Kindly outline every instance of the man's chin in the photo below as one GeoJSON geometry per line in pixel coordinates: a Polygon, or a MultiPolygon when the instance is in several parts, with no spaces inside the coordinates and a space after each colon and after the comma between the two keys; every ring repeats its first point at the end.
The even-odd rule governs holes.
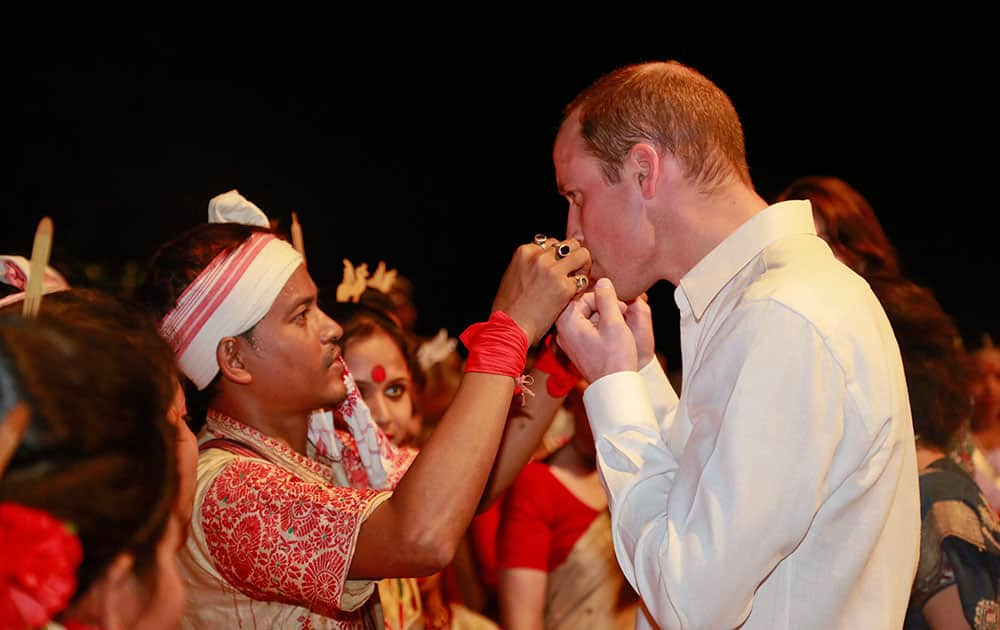
{"type": "Polygon", "coordinates": [[[601,276],[592,274],[590,287],[593,287],[597,280],[604,277],[611,281],[617,296],[621,301],[629,302],[642,293],[630,291],[627,284],[614,276],[605,272],[601,272],[601,276]]]}
{"type": "MultiPolygon", "coordinates": [[[[620,300],[627,303],[633,301],[647,291],[650,287],[644,285],[641,279],[633,277],[624,277],[620,274],[613,274],[604,272],[604,277],[607,277],[615,288],[616,294],[620,300]]],[[[593,276],[592,280],[595,281],[602,276],[593,276]]]]}

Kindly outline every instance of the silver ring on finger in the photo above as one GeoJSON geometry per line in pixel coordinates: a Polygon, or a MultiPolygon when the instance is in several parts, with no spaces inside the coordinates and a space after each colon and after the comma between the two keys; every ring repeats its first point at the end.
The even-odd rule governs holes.
{"type": "Polygon", "coordinates": [[[555,252],[557,259],[563,259],[571,253],[572,249],[569,243],[563,242],[556,247],[555,252]]]}
{"type": "Polygon", "coordinates": [[[534,236],[533,242],[541,248],[544,249],[548,246],[548,237],[543,234],[539,233],[534,236]]]}

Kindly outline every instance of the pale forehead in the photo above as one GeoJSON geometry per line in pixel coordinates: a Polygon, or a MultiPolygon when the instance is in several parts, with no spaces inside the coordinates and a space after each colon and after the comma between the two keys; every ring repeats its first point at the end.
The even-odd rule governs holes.
{"type": "Polygon", "coordinates": [[[572,171],[577,160],[588,157],[585,144],[581,134],[579,121],[574,117],[565,121],[557,135],[553,150],[553,160],[556,171],[557,187],[562,190],[573,183],[566,180],[572,176],[572,171]]]}
{"type": "Polygon", "coordinates": [[[402,372],[408,371],[404,356],[395,342],[388,334],[380,330],[375,330],[369,335],[363,338],[349,341],[345,350],[345,358],[350,362],[382,364],[386,369],[395,368],[402,372]]]}
{"type": "Polygon", "coordinates": [[[553,158],[557,163],[561,161],[566,161],[572,157],[578,149],[583,148],[583,139],[581,133],[581,127],[578,118],[574,115],[564,121],[557,134],[553,149],[553,158]]]}

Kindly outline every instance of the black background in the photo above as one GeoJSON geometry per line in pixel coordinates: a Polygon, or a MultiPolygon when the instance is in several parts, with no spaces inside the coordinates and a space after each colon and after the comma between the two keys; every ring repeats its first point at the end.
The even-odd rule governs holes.
{"type": "MultiPolygon", "coordinates": [[[[472,9],[456,7],[443,14],[393,15],[398,25],[391,30],[379,14],[364,17],[333,14],[334,5],[297,14],[94,9],[70,12],[47,8],[7,16],[4,143],[9,162],[0,229],[0,252],[29,255],[35,225],[43,214],[55,219],[53,263],[78,284],[129,285],[157,245],[205,218],[208,199],[234,187],[286,226],[294,210],[303,225],[310,270],[319,285],[331,287],[339,282],[343,257],[372,266],[381,259],[415,281],[419,331],[428,334],[443,325],[453,334],[487,314],[496,285],[514,247],[540,232],[556,236],[564,232],[565,202],[556,195],[550,152],[562,106],[598,75],[627,62],[673,58],[697,67],[729,93],[744,121],[751,174],[760,193],[769,198],[795,177],[810,174],[840,175],[870,199],[912,278],[933,288],[970,343],[987,330],[996,338],[998,106],[996,94],[997,19],[975,4],[949,3],[920,14],[874,9],[815,8],[771,16],[727,14],[721,5],[700,16],[650,15],[640,6],[605,7],[574,24],[539,25],[532,15],[479,7],[484,15],[445,29],[445,20],[464,20],[472,9]]],[[[661,348],[678,364],[673,287],[663,282],[650,292],[661,348]]]]}

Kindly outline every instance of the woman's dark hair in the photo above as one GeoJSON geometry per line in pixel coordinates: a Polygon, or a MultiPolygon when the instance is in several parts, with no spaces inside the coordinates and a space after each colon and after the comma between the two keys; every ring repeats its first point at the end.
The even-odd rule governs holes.
{"type": "MultiPolygon", "coordinates": [[[[78,287],[47,294],[42,301],[41,312],[48,316],[73,323],[76,327],[99,331],[113,332],[120,340],[138,352],[147,356],[158,365],[175,365],[176,359],[168,344],[158,333],[158,320],[144,305],[127,303],[99,289],[78,287]]],[[[15,311],[20,312],[19,303],[15,311]]]]}
{"type": "Polygon", "coordinates": [[[133,554],[137,573],[154,565],[156,549],[172,512],[177,490],[174,431],[165,418],[175,391],[174,365],[157,333],[110,296],[91,295],[95,302],[88,308],[76,303],[64,314],[47,302],[56,295],[46,297],[39,320],[26,320],[15,314],[0,315],[0,417],[21,402],[30,409],[30,422],[0,482],[0,499],[43,510],[75,527],[83,547],[83,560],[78,570],[76,597],[85,593],[117,554],[127,551],[133,554]]]}
{"type": "Polygon", "coordinates": [[[797,179],[776,197],[776,202],[791,199],[809,199],[813,209],[825,222],[829,244],[838,257],[866,280],[881,303],[892,326],[903,361],[914,427],[922,442],[950,452],[955,441],[962,438],[963,428],[971,416],[969,362],[954,321],[943,309],[931,290],[911,282],[901,272],[895,249],[887,237],[871,205],[857,190],[837,177],[811,176],[797,179]]]}
{"type": "Polygon", "coordinates": [[[970,364],[954,321],[942,308],[930,290],[905,280],[880,280],[874,279],[871,286],[884,307],[893,329],[902,356],[915,432],[922,441],[936,446],[947,452],[961,436],[958,432],[971,420],[972,410],[970,382],[970,364]]]}
{"type": "MultiPolygon", "coordinates": [[[[271,233],[270,229],[235,223],[209,223],[200,224],[161,246],[154,254],[148,266],[145,279],[138,291],[138,299],[158,321],[173,309],[182,293],[218,255],[233,251],[254,234],[260,232],[271,233]]],[[[210,403],[217,393],[219,375],[204,390],[198,390],[187,378],[183,379],[192,431],[197,432],[204,423],[210,403]]],[[[250,337],[252,330],[243,334],[250,337]]]]}
{"type": "Polygon", "coordinates": [[[776,201],[795,199],[808,199],[811,203],[813,212],[821,217],[825,225],[830,246],[841,260],[859,274],[867,278],[873,276],[896,277],[901,273],[895,249],[886,235],[870,203],[860,192],[839,178],[827,176],[809,176],[797,179],[776,196],[776,201]]]}

